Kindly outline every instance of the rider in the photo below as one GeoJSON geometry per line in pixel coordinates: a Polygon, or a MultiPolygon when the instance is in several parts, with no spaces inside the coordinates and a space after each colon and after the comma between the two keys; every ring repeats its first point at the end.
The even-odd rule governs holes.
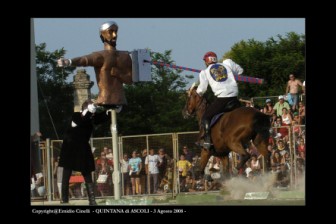
{"type": "Polygon", "coordinates": [[[204,140],[203,147],[206,149],[210,149],[211,142],[210,135],[210,122],[213,116],[223,112],[227,112],[240,107],[240,103],[237,97],[238,95],[238,87],[234,75],[239,75],[243,73],[243,69],[237,64],[230,59],[223,60],[223,63],[217,63],[217,55],[213,52],[208,52],[204,55],[203,59],[207,68],[201,71],[199,75],[199,80],[197,81],[199,84],[196,91],[201,97],[206,91],[209,83],[212,90],[217,98],[206,110],[202,118],[201,132],[204,131],[204,140]]]}

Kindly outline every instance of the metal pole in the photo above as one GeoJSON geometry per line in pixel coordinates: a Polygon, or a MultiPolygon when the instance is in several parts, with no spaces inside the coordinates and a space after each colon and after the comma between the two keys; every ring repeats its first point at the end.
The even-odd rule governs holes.
{"type": "Polygon", "coordinates": [[[263,168],[262,172],[263,171],[262,173],[264,176],[265,172],[265,159],[263,155],[262,157],[262,164],[263,168]]]}
{"type": "MultiPolygon", "coordinates": [[[[294,189],[298,188],[297,187],[297,156],[296,152],[295,147],[294,148],[294,150],[291,150],[290,159],[291,157],[291,176],[293,173],[295,182],[294,189]]],[[[294,143],[293,141],[293,145],[294,147],[295,145],[295,141],[294,143]]],[[[294,130],[293,132],[293,137],[294,135],[294,130]]],[[[295,139],[294,142],[296,139],[294,137],[293,139],[295,139]]],[[[293,181],[293,178],[290,180],[293,181]]]]}
{"type": "Polygon", "coordinates": [[[172,198],[173,200],[176,196],[175,195],[175,192],[177,196],[176,176],[176,160],[178,157],[178,135],[175,133],[173,136],[173,166],[171,171],[172,173],[172,191],[172,198]]]}
{"type": "MultiPolygon", "coordinates": [[[[295,155],[295,150],[293,148],[293,142],[294,144],[292,136],[293,132],[292,133],[292,128],[288,127],[289,138],[289,142],[290,156],[290,165],[292,164],[293,164],[293,159],[292,157],[294,152],[295,155]]],[[[293,176],[294,172],[293,173],[293,168],[290,166],[291,167],[289,174],[290,176],[290,188],[293,189],[293,180],[294,180],[293,176]]]]}
{"type": "MultiPolygon", "coordinates": [[[[92,150],[94,149],[93,142],[93,137],[91,132],[90,142],[91,150],[91,151],[94,157],[94,152],[96,152],[92,150]]],[[[96,180],[95,175],[95,171],[92,171],[91,173],[91,177],[92,183],[95,183],[95,178],[96,180]]],[[[99,177],[99,174],[98,175],[99,177]]]]}
{"type": "MultiPolygon", "coordinates": [[[[30,98],[31,96],[30,105],[30,125],[31,135],[33,135],[38,131],[40,131],[39,122],[39,114],[38,93],[37,85],[36,64],[36,58],[35,41],[34,24],[34,20],[32,17],[30,22],[31,28],[30,32],[31,32],[31,46],[30,53],[31,51],[31,56],[30,69],[31,67],[30,76],[30,98]]],[[[42,160],[37,161],[40,163],[41,161],[42,160]]]]}
{"type": "MultiPolygon", "coordinates": [[[[52,201],[56,200],[55,199],[55,192],[56,192],[54,179],[54,174],[55,170],[54,163],[56,161],[52,160],[51,163],[52,161],[51,166],[51,172],[52,182],[51,186],[53,194],[52,195],[52,201]]],[[[52,157],[54,160],[54,157],[55,153],[54,155],[53,143],[51,140],[50,143],[45,143],[48,144],[49,144],[51,152],[52,157]]],[[[56,187],[57,189],[57,184],[56,187]]],[[[57,160],[57,157],[56,158],[57,160]]]]}
{"type": "Polygon", "coordinates": [[[51,163],[50,146],[50,138],[47,138],[46,141],[46,146],[47,162],[47,177],[48,183],[47,181],[48,191],[48,200],[50,203],[51,199],[51,189],[52,181],[51,176],[52,178],[51,167],[52,164],[51,163]]]}
{"type": "Polygon", "coordinates": [[[115,200],[119,200],[120,198],[120,178],[119,159],[118,140],[117,124],[116,117],[116,110],[114,109],[111,110],[111,129],[112,137],[113,157],[114,167],[113,176],[114,192],[115,200]]]}
{"type": "MultiPolygon", "coordinates": [[[[118,143],[119,155],[121,155],[119,159],[118,164],[120,164],[121,167],[121,165],[120,161],[124,160],[123,159],[123,154],[124,156],[122,142],[122,137],[118,137],[118,143]]],[[[121,195],[124,196],[125,196],[125,190],[124,181],[124,177],[122,173],[121,178],[121,185],[120,183],[121,189],[121,195]]]]}
{"type": "MultiPolygon", "coordinates": [[[[150,177],[149,164],[148,165],[148,173],[146,174],[147,188],[147,194],[149,195],[151,191],[150,177]]],[[[148,136],[147,134],[146,139],[147,151],[147,155],[148,159],[150,158],[148,157],[150,148],[149,147],[149,141],[148,136]]],[[[145,163],[144,165],[146,166],[145,163]]]]}

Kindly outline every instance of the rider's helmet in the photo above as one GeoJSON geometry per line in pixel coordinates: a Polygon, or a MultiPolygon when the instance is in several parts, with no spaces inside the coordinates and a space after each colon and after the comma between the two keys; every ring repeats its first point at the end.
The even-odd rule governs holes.
{"type": "Polygon", "coordinates": [[[217,57],[216,53],[209,51],[211,52],[208,52],[204,55],[203,60],[208,64],[218,63],[217,62],[217,57]]]}

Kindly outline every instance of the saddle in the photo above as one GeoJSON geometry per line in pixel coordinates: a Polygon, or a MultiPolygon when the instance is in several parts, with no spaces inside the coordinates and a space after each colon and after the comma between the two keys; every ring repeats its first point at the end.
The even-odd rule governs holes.
{"type": "Polygon", "coordinates": [[[239,101],[233,100],[229,102],[228,102],[223,112],[220,113],[214,116],[213,117],[211,120],[210,124],[210,128],[221,118],[224,113],[232,111],[240,107],[241,107],[241,105],[239,101]]]}
{"type": "MultiPolygon", "coordinates": [[[[241,105],[239,101],[230,101],[227,105],[224,111],[225,112],[222,112],[213,116],[210,122],[210,127],[209,127],[211,131],[211,129],[220,119],[225,113],[230,112],[240,107],[241,107],[241,105]]],[[[216,153],[216,151],[212,143],[211,134],[210,137],[210,143],[211,141],[210,149],[210,153],[213,155],[217,154],[216,153]]],[[[218,156],[222,156],[224,155],[220,155],[218,156]]]]}
{"type": "Polygon", "coordinates": [[[221,112],[223,113],[220,113],[214,116],[211,120],[210,124],[210,128],[215,125],[216,122],[222,117],[225,112],[221,112]]]}

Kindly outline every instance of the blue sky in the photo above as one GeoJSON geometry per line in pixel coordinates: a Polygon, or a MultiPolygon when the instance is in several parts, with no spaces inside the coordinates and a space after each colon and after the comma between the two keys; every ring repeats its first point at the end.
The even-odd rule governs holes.
{"type": "MultiPolygon", "coordinates": [[[[101,18],[97,19],[93,18],[85,19],[36,18],[34,19],[35,33],[35,41],[37,45],[44,42],[47,44],[47,50],[52,51],[63,47],[67,52],[64,58],[71,58],[88,54],[92,52],[102,50],[103,45],[99,37],[99,28],[101,24],[107,21],[115,21],[119,25],[117,49],[131,51],[135,49],[143,49],[148,48],[155,52],[163,52],[166,50],[172,50],[172,58],[178,65],[198,69],[204,69],[204,64],[202,58],[205,52],[210,51],[214,51],[220,58],[236,43],[242,40],[254,39],[260,41],[265,41],[271,37],[275,37],[279,34],[284,36],[289,32],[295,32],[299,34],[305,34],[305,18],[299,18],[220,18],[216,19],[208,18],[194,18],[184,19],[176,18],[172,19],[160,18],[101,18]]],[[[92,67],[86,67],[87,72],[95,83],[91,90],[94,94],[98,93],[94,71],[92,67]]],[[[196,77],[199,74],[186,71],[181,75],[192,74],[196,77]]],[[[74,77],[70,77],[68,81],[72,81],[74,77]]]]}

